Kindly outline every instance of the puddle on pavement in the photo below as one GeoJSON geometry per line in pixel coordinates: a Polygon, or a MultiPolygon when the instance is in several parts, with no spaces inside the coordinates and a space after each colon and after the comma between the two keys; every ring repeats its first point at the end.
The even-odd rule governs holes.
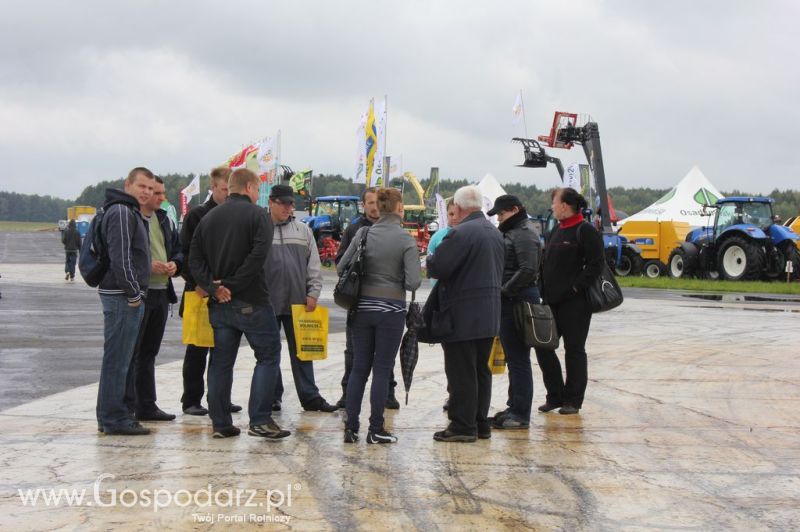
{"type": "Polygon", "coordinates": [[[800,299],[793,299],[777,297],[772,297],[756,296],[736,294],[683,294],[684,297],[723,302],[729,303],[746,302],[764,302],[789,303],[800,304],[800,299]]]}

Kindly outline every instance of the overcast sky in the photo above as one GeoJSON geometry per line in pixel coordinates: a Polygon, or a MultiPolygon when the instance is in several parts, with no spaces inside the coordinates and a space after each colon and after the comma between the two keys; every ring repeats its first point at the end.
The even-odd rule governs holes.
{"type": "MultiPolygon", "coordinates": [[[[509,1],[492,2],[382,1],[141,1],[137,2],[4,0],[0,25],[0,189],[75,198],[85,186],[123,176],[133,166],[146,165],[157,173],[208,171],[249,142],[282,130],[282,163],[352,177],[355,169],[356,127],[371,98],[388,95],[388,153],[423,179],[437,165],[443,178],[479,179],[490,172],[500,181],[553,186],[559,182],[556,169],[519,169],[523,150],[509,139],[524,135],[523,125],[513,125],[511,109],[518,91],[522,89],[529,137],[547,132],[555,110],[590,114],[599,125],[608,185],[670,188],[696,164],[719,189],[768,193],[775,187],[800,189],[796,139],[800,113],[800,48],[797,37],[800,3],[788,1],[765,2],[509,1]]],[[[566,162],[585,162],[581,149],[551,151],[566,162]]]]}

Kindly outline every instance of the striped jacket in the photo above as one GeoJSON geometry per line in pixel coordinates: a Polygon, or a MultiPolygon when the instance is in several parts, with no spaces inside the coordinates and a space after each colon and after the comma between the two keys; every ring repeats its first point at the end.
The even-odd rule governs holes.
{"type": "Polygon", "coordinates": [[[101,225],[101,232],[107,248],[110,260],[110,267],[98,288],[99,293],[105,295],[125,295],[129,302],[134,302],[146,296],[150,276],[151,262],[148,225],[140,214],[137,200],[132,196],[122,191],[114,189],[106,189],[105,213],[101,225]]]}

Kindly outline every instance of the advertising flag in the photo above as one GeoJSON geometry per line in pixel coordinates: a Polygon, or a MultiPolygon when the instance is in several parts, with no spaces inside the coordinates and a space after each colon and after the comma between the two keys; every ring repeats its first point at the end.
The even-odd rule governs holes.
{"type": "Polygon", "coordinates": [[[375,121],[374,100],[370,100],[369,110],[367,116],[367,120],[365,126],[366,140],[365,144],[366,154],[366,186],[369,187],[373,186],[373,173],[375,165],[375,161],[378,141],[377,136],[377,130],[375,121]]]}
{"type": "Polygon", "coordinates": [[[512,108],[512,120],[514,124],[518,124],[524,117],[524,111],[522,99],[521,90],[517,95],[515,102],[512,108]]]}
{"type": "Polygon", "coordinates": [[[578,163],[574,163],[567,167],[565,173],[563,186],[574,189],[576,191],[581,191],[581,178],[579,165],[578,163]]]}
{"type": "Polygon", "coordinates": [[[353,179],[353,183],[366,184],[366,126],[368,113],[362,114],[356,134],[357,148],[357,161],[355,174],[353,179]]]}
{"type": "Polygon", "coordinates": [[[374,183],[374,186],[384,186],[389,183],[384,180],[385,174],[384,165],[385,167],[385,159],[387,116],[387,98],[386,97],[378,102],[375,120],[376,134],[376,142],[377,144],[375,156],[375,163],[372,182],[374,183]]]}

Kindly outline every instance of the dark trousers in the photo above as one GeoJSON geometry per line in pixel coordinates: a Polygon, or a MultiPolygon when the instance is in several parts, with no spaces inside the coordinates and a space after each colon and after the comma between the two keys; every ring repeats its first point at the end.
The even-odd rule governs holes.
{"type": "MultiPolygon", "coordinates": [[[[343,393],[345,396],[350,374],[353,366],[353,354],[352,331],[351,323],[353,312],[348,312],[348,315],[346,323],[346,344],[344,353],[345,371],[341,381],[341,385],[343,393]]],[[[393,395],[397,384],[393,369],[390,373],[390,390],[393,395]]]]}
{"type": "MultiPolygon", "coordinates": [[[[312,361],[300,361],[297,356],[297,352],[292,319],[292,315],[277,315],[278,328],[283,328],[288,347],[292,373],[295,386],[298,397],[302,406],[309,406],[321,397],[315,381],[312,361]]],[[[276,400],[281,400],[284,390],[281,373],[279,372],[277,378],[275,397],[276,400]]]]}
{"type": "Polygon", "coordinates": [[[486,338],[457,342],[443,343],[446,375],[450,392],[450,401],[448,411],[450,422],[448,429],[459,434],[476,435],[479,430],[484,431],[489,430],[488,415],[491,399],[492,376],[488,364],[493,338],[486,338]]]}
{"type": "Polygon", "coordinates": [[[562,369],[555,351],[536,349],[536,356],[543,375],[544,384],[547,391],[546,402],[556,405],[570,405],[581,409],[588,381],[586,344],[592,313],[587,301],[582,295],[576,295],[560,303],[551,306],[559,333],[562,338],[565,352],[566,383],[562,376],[562,369]]]}
{"type": "MultiPolygon", "coordinates": [[[[507,404],[513,417],[520,421],[530,421],[534,388],[532,375],[531,356],[531,349],[521,339],[514,321],[513,310],[516,299],[503,297],[501,304],[500,338],[506,357],[509,381],[508,400],[507,404]]],[[[539,298],[538,290],[534,287],[530,287],[518,297],[531,303],[539,303],[539,298]]]]}
{"type": "Polygon", "coordinates": [[[234,367],[243,334],[254,352],[256,363],[252,376],[248,408],[251,426],[264,424],[272,421],[271,408],[274,397],[275,385],[280,366],[280,338],[276,319],[271,305],[253,305],[234,298],[229,303],[221,304],[217,303],[209,305],[209,315],[214,334],[215,347],[211,348],[211,354],[208,372],[208,409],[214,430],[230,427],[233,423],[230,409],[234,367]]]}
{"type": "Polygon", "coordinates": [[[65,251],[65,273],[70,274],[71,278],[75,277],[76,266],[78,253],[77,251],[65,251]]]}
{"type": "Polygon", "coordinates": [[[207,356],[209,351],[209,347],[202,347],[189,344],[186,347],[182,370],[183,382],[183,394],[181,398],[183,410],[192,406],[200,406],[205,390],[204,376],[205,376],[207,356]]]}
{"type": "Polygon", "coordinates": [[[169,302],[166,289],[149,289],[145,303],[145,308],[133,356],[129,367],[126,384],[125,402],[127,406],[138,414],[153,413],[156,409],[155,360],[160,348],[168,315],[169,302]]]}
{"type": "Polygon", "coordinates": [[[377,433],[384,428],[384,409],[388,393],[390,376],[400,344],[405,324],[405,312],[366,312],[356,312],[352,320],[352,328],[354,352],[353,367],[349,377],[346,395],[347,428],[355,431],[359,430],[359,417],[366,383],[371,371],[372,377],[370,396],[371,413],[370,417],[369,430],[377,433]]]}

